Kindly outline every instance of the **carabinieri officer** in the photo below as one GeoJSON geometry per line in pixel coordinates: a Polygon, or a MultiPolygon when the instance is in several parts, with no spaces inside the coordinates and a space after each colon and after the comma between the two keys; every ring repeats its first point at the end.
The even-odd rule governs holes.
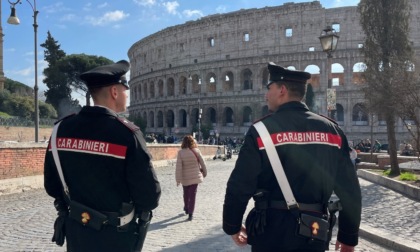
{"type": "Polygon", "coordinates": [[[59,215],[55,224],[55,233],[53,239],[58,245],[63,245],[65,235],[67,243],[67,251],[114,251],[140,251],[151,219],[151,211],[158,206],[161,190],[142,133],[138,127],[117,114],[126,110],[127,91],[129,87],[125,75],[129,69],[129,63],[123,60],[116,63],[98,67],[84,73],[80,77],[86,84],[94,102],[94,106],[86,106],[77,114],[66,117],[60,121],[55,142],[58,158],[54,160],[53,153],[54,149],[50,141],[45,158],[44,175],[45,191],[55,199],[55,206],[59,215]],[[69,194],[64,194],[64,183],[68,186],[69,194]],[[59,175],[61,170],[63,174],[64,182],[59,175]]]}
{"type": "MultiPolygon", "coordinates": [[[[269,108],[273,113],[261,119],[268,131],[275,146],[276,153],[280,159],[295,199],[300,204],[299,211],[314,217],[322,218],[327,216],[327,206],[333,190],[341,201],[342,209],[339,213],[339,224],[336,248],[342,251],[353,251],[358,242],[358,233],[361,216],[361,192],[356,173],[349,156],[349,146],[345,135],[336,123],[329,119],[311,112],[302,101],[306,92],[306,82],[310,77],[310,73],[289,70],[270,62],[268,68],[270,76],[265,97],[269,108]]],[[[250,244],[253,251],[325,251],[328,247],[328,242],[320,242],[319,240],[305,237],[298,233],[299,220],[293,212],[287,208],[284,197],[273,171],[276,167],[272,167],[260,136],[254,127],[250,127],[227,185],[223,211],[223,230],[240,246],[250,244]],[[256,206],[247,217],[246,226],[241,224],[250,197],[257,201],[256,206]]],[[[314,238],[319,232],[317,223],[311,223],[310,229],[314,238]]]]}

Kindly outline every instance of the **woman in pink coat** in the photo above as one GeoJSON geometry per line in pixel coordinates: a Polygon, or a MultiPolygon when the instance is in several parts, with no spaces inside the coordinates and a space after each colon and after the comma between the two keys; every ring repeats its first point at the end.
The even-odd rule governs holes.
{"type": "Polygon", "coordinates": [[[197,191],[197,187],[199,183],[203,182],[203,178],[206,177],[207,173],[206,166],[201,154],[196,143],[194,139],[191,135],[186,135],[183,139],[181,146],[182,149],[178,152],[177,158],[176,169],[176,177],[177,187],[181,183],[183,187],[184,209],[185,213],[189,215],[188,220],[191,221],[193,217],[193,211],[194,213],[196,195],[197,191]]]}

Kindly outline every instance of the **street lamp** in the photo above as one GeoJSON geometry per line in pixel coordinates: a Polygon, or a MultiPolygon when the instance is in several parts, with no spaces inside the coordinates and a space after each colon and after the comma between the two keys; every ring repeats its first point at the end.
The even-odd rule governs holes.
{"type": "MultiPolygon", "coordinates": [[[[38,75],[37,52],[37,27],[38,29],[37,18],[38,12],[36,8],[36,0],[33,0],[33,5],[29,0],[25,0],[29,3],[33,11],[33,15],[34,23],[33,21],[34,33],[34,53],[35,75],[34,93],[35,113],[35,140],[36,144],[38,142],[39,120],[39,115],[38,92],[38,75]]],[[[21,0],[17,0],[16,2],[12,2],[9,0],[8,1],[11,6],[11,14],[7,21],[10,24],[16,25],[20,24],[20,20],[19,19],[16,15],[15,5],[19,3],[21,4],[21,0]]]]}
{"type": "Polygon", "coordinates": [[[337,45],[339,37],[336,32],[331,26],[327,26],[321,33],[320,37],[319,37],[323,51],[327,53],[327,74],[328,78],[327,93],[327,106],[328,116],[331,117],[331,111],[336,109],[336,96],[335,89],[332,88],[332,75],[331,71],[332,59],[332,52],[336,50],[337,45]]]}
{"type": "Polygon", "coordinates": [[[198,107],[199,111],[198,109],[198,141],[200,144],[201,138],[201,118],[202,114],[201,103],[201,79],[198,80],[199,90],[198,107]]]}

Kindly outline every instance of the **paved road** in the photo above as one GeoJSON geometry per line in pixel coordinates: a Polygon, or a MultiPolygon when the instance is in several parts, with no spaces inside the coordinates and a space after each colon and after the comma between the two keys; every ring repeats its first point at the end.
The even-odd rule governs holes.
{"type": "MultiPolygon", "coordinates": [[[[221,227],[222,207],[226,182],[234,165],[235,160],[228,160],[224,162],[220,160],[212,161],[207,161],[209,174],[204,183],[199,185],[197,199],[196,211],[192,222],[186,221],[187,217],[182,211],[182,187],[176,187],[174,180],[174,166],[157,167],[158,177],[162,185],[162,194],[161,203],[154,213],[154,218],[143,251],[163,251],[172,252],[205,251],[250,251],[250,247],[239,248],[234,245],[229,236],[224,234],[221,227]]],[[[66,251],[63,249],[50,242],[52,234],[52,228],[56,213],[53,207],[52,200],[41,190],[34,190],[22,193],[0,196],[0,251],[66,251]]],[[[363,223],[379,228],[383,227],[383,218],[386,218],[386,222],[403,237],[414,240],[419,238],[420,230],[415,226],[419,226],[419,214],[409,214],[396,218],[401,212],[393,213],[389,210],[388,205],[395,207],[408,207],[410,211],[415,207],[419,207],[418,203],[413,202],[366,181],[362,181],[364,197],[364,210],[363,223]]],[[[362,238],[356,251],[393,251],[387,248],[362,238]]]]}

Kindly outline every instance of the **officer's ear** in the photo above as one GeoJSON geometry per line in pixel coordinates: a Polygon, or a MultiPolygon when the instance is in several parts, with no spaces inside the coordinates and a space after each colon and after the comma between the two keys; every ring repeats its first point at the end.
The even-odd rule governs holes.
{"type": "Polygon", "coordinates": [[[118,89],[117,85],[111,85],[109,89],[109,91],[111,98],[115,100],[118,96],[118,89]]]}

